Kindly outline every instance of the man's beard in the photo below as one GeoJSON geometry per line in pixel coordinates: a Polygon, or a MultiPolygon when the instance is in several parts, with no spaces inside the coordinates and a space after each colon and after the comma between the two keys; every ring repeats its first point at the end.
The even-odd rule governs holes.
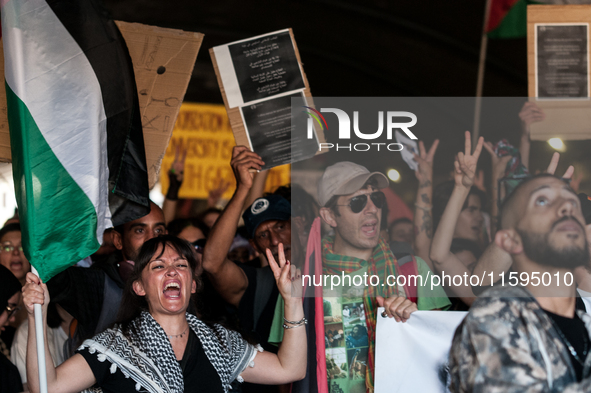
{"type": "MultiPolygon", "coordinates": [[[[538,234],[516,229],[521,238],[525,255],[531,260],[541,265],[546,266],[571,269],[581,266],[588,266],[590,261],[590,255],[586,239],[583,247],[581,248],[574,246],[557,249],[550,244],[549,237],[551,231],[545,234],[538,234]]],[[[565,220],[572,219],[571,217],[564,217],[553,224],[552,230],[557,225],[565,220]]],[[[585,231],[583,227],[583,233],[579,236],[584,236],[585,231]]]]}

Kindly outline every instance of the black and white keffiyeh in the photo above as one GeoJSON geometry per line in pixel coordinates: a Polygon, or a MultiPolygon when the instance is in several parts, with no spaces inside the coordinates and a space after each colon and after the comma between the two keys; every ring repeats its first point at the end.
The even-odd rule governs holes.
{"type": "MultiPolygon", "coordinates": [[[[99,361],[109,361],[111,365],[110,372],[115,373],[118,367],[126,378],[130,378],[136,382],[135,390],[153,393],[182,393],[184,389],[183,374],[167,335],[162,328],[149,313],[144,311],[141,316],[132,321],[130,329],[130,338],[126,337],[119,326],[107,330],[88,340],[84,341],[79,350],[86,348],[92,354],[96,354],[99,361]]],[[[231,384],[253,360],[258,349],[246,342],[239,333],[226,329],[219,325],[209,327],[193,315],[187,313],[186,317],[189,325],[200,341],[206,355],[221,379],[224,391],[228,391],[231,384]]],[[[84,392],[102,392],[101,388],[92,388],[84,392]]]]}

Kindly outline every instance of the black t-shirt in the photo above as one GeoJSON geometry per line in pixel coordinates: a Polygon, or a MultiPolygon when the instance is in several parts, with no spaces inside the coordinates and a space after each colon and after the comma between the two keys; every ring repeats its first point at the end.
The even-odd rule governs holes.
{"type": "MultiPolygon", "coordinates": [[[[240,324],[240,332],[249,342],[260,344],[267,352],[277,353],[278,347],[268,343],[269,336],[279,293],[274,277],[269,266],[261,268],[257,268],[240,263],[236,263],[246,274],[248,281],[248,286],[240,301],[237,311],[240,324]],[[258,321],[255,321],[255,304],[258,299],[264,299],[265,303],[258,307],[262,307],[258,321]],[[259,282],[261,277],[265,282],[259,282]],[[265,272],[263,269],[269,269],[265,272]]],[[[278,391],[277,385],[264,385],[247,383],[245,382],[239,386],[243,393],[274,393],[278,391]]]]}
{"type": "MultiPolygon", "coordinates": [[[[184,384],[184,392],[204,392],[223,393],[221,379],[207,357],[199,340],[193,331],[190,331],[188,342],[182,359],[179,364],[183,370],[184,384]]],[[[97,381],[97,385],[100,386],[105,393],[135,392],[135,382],[130,378],[126,378],[118,367],[114,375],[110,371],[111,363],[107,361],[101,362],[97,359],[97,354],[90,354],[87,347],[82,350],[78,351],[85,359],[89,365],[97,381]]]]}
{"type": "Polygon", "coordinates": [[[584,352],[591,349],[589,334],[583,322],[575,312],[574,318],[567,318],[544,310],[546,313],[554,323],[555,327],[560,330],[559,336],[561,332],[564,337],[563,342],[566,347],[575,371],[576,377],[579,382],[582,380],[583,372],[583,366],[573,355],[568,348],[568,343],[570,343],[576,352],[578,357],[584,362],[585,360],[584,352]],[[567,344],[564,339],[565,337],[568,342],[567,344]]]}
{"type": "Polygon", "coordinates": [[[221,325],[228,329],[239,331],[239,327],[238,318],[236,314],[236,308],[226,303],[216,290],[207,274],[201,275],[202,287],[200,291],[193,295],[192,299],[195,303],[197,307],[199,319],[205,322],[212,324],[216,323],[221,325]]]}
{"type": "Polygon", "coordinates": [[[16,366],[2,353],[0,353],[0,392],[5,393],[15,393],[22,392],[23,388],[20,375],[18,370],[16,366]]]}
{"type": "MultiPolygon", "coordinates": [[[[95,335],[101,314],[104,300],[105,280],[105,274],[120,288],[124,288],[125,284],[119,275],[117,265],[124,258],[117,252],[112,254],[102,262],[94,264],[89,268],[71,267],[58,274],[48,281],[47,285],[52,301],[60,305],[78,321],[77,330],[78,337],[81,341],[95,335]]],[[[118,309],[119,303],[110,305],[118,309]]]]}
{"type": "Polygon", "coordinates": [[[238,314],[241,329],[240,333],[251,341],[260,344],[265,350],[273,353],[277,353],[278,348],[268,343],[269,336],[279,293],[273,274],[261,275],[257,276],[257,271],[261,269],[266,269],[271,270],[269,266],[261,268],[254,268],[243,264],[237,263],[238,266],[243,269],[248,279],[248,286],[241,299],[238,309],[238,314]],[[257,296],[257,291],[263,291],[264,289],[269,293],[264,296],[265,301],[258,321],[255,321],[255,304],[257,296]],[[264,283],[258,282],[258,277],[263,277],[268,282],[264,283]]]}

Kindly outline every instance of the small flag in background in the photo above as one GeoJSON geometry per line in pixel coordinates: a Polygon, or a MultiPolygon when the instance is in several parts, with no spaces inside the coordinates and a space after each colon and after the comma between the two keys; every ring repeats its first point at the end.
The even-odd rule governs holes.
{"type": "Polygon", "coordinates": [[[541,4],[528,0],[492,0],[489,19],[486,29],[489,38],[516,38],[525,37],[527,33],[526,27],[527,21],[527,4],[541,4]]]}
{"type": "Polygon", "coordinates": [[[488,23],[486,27],[486,31],[489,38],[519,38],[526,37],[527,33],[527,6],[537,4],[537,5],[568,4],[591,4],[591,0],[538,0],[534,1],[530,0],[492,0],[488,23]]]}
{"type": "Polygon", "coordinates": [[[7,105],[12,151],[14,183],[21,222],[25,253],[44,281],[96,251],[100,245],[104,229],[138,218],[149,213],[148,184],[144,146],[133,67],[124,41],[116,26],[96,0],[0,0],[4,47],[7,105]]]}

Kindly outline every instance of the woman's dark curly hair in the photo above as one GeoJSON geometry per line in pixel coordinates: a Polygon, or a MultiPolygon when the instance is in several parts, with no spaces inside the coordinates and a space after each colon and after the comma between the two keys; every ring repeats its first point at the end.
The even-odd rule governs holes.
{"type": "MultiPolygon", "coordinates": [[[[133,283],[141,279],[142,272],[152,259],[158,258],[165,252],[166,248],[172,248],[182,257],[188,261],[193,277],[197,284],[197,291],[201,290],[201,279],[194,274],[199,268],[194,247],[186,241],[170,235],[164,235],[147,240],[141,248],[135,262],[133,273],[128,280],[124,289],[116,323],[120,324],[124,334],[129,334],[130,323],[136,318],[139,317],[142,311],[149,311],[147,302],[144,296],[137,295],[133,289],[133,283]]],[[[197,313],[191,300],[187,311],[193,314],[197,313]]]]}

